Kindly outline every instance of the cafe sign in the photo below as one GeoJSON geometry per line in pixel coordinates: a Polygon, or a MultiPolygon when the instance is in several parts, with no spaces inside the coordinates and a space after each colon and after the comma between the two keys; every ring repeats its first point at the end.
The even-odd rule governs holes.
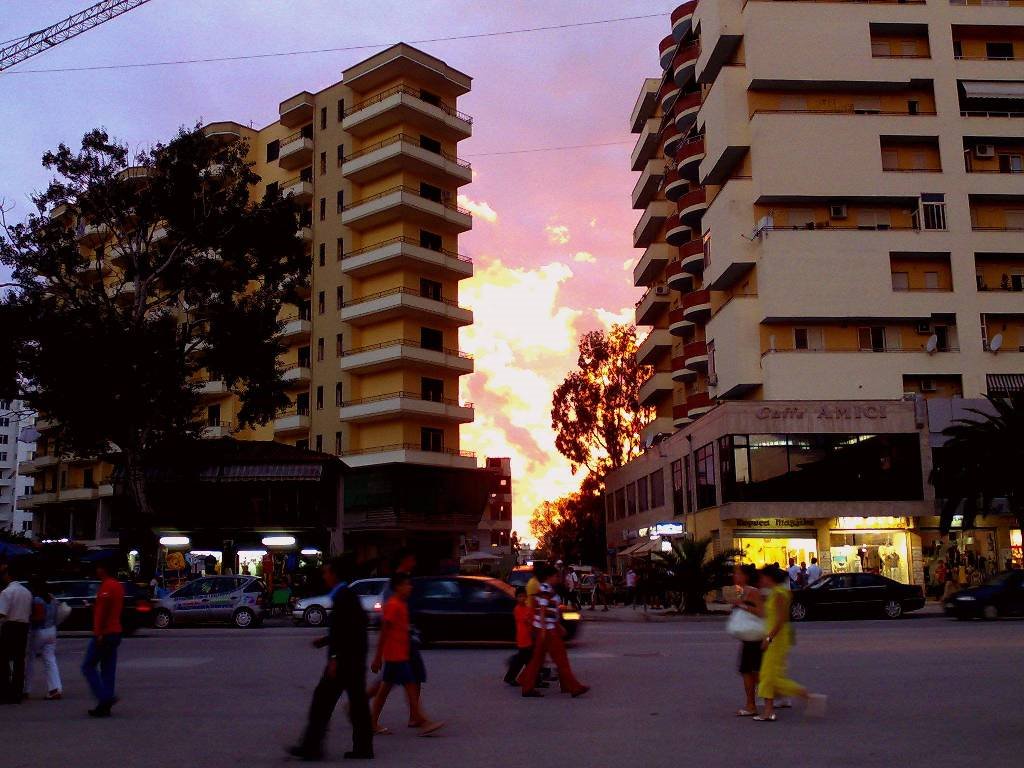
{"type": "Polygon", "coordinates": [[[799,528],[814,528],[816,521],[810,518],[768,518],[766,519],[756,519],[744,520],[742,523],[745,528],[751,528],[785,529],[790,528],[794,529],[799,528]]]}
{"type": "Polygon", "coordinates": [[[842,403],[840,404],[824,404],[810,408],[799,406],[775,407],[763,407],[757,410],[755,415],[758,420],[794,420],[812,417],[819,421],[837,421],[860,420],[875,421],[888,419],[887,404],[856,404],[842,403]]]}

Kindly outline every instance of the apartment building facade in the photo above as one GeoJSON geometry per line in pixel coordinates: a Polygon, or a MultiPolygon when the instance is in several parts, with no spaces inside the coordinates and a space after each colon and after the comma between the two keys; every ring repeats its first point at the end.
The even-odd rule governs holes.
{"type": "Polygon", "coordinates": [[[32,425],[34,415],[26,411],[22,401],[0,400],[0,529],[32,536],[32,514],[25,506],[25,500],[32,492],[32,478],[19,470],[20,462],[31,460],[35,443],[22,441],[23,431],[32,425]]]}
{"type": "MultiPolygon", "coordinates": [[[[261,130],[226,120],[205,125],[208,137],[223,142],[246,141],[253,168],[263,181],[252,193],[260,197],[273,187],[302,206],[300,235],[311,259],[312,274],[305,301],[282,312],[283,369],[292,405],[264,427],[240,430],[237,417],[239,403],[221,380],[201,383],[207,436],[276,441],[340,456],[353,471],[349,485],[362,526],[368,513],[375,521],[368,527],[378,538],[388,532],[402,536],[415,528],[410,516],[403,525],[400,503],[378,493],[368,509],[366,485],[399,487],[392,475],[401,468],[457,487],[463,480],[473,486],[472,498],[480,494],[475,457],[460,446],[460,425],[473,421],[473,406],[459,401],[459,378],[473,371],[473,358],[459,350],[459,329],[473,323],[473,312],[459,305],[459,282],[473,275],[472,261],[459,253],[458,236],[472,228],[471,214],[457,205],[458,190],[472,180],[470,165],[457,157],[458,143],[472,134],[472,119],[457,109],[458,99],[471,89],[471,77],[406,44],[398,44],[345,70],[340,81],[317,92],[302,91],[279,103],[279,118],[261,130]]],[[[56,497],[36,500],[55,510],[59,499],[89,481],[72,467],[66,481],[55,467],[43,483],[56,497]]],[[[95,504],[96,520],[87,539],[109,540],[109,522],[95,504]]],[[[42,521],[50,537],[66,528],[74,532],[75,523],[54,511],[55,525],[42,521]]],[[[92,468],[93,493],[102,496],[109,467],[92,468]]]]}
{"type": "MultiPolygon", "coordinates": [[[[650,446],[678,431],[685,440],[702,431],[697,420],[733,401],[799,403],[813,413],[830,408],[863,412],[869,402],[897,405],[902,398],[960,398],[1017,391],[1024,383],[1024,176],[1020,175],[1024,142],[1024,3],[1014,0],[900,0],[867,2],[770,0],[699,0],[682,4],[670,15],[671,33],[659,43],[662,76],[644,81],[630,124],[639,137],[631,161],[641,175],[633,192],[633,205],[642,211],[633,244],[645,249],[634,271],[635,283],[647,289],[637,306],[637,323],[652,327],[638,354],[651,370],[640,397],[657,412],[645,435],[650,446]]],[[[754,417],[734,434],[777,434],[754,417]]],[[[717,435],[705,468],[721,467],[718,443],[717,435]]]]}
{"type": "Polygon", "coordinates": [[[513,493],[511,459],[507,457],[487,457],[484,466],[490,476],[491,480],[487,505],[475,535],[467,544],[467,552],[482,551],[500,555],[511,554],[512,515],[513,493]]]}

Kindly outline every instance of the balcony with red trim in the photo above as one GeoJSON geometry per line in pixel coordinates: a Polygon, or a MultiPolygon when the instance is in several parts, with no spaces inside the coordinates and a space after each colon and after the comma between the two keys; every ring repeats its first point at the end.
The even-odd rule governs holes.
{"type": "Polygon", "coordinates": [[[692,287],[693,276],[681,270],[681,263],[677,257],[668,263],[665,269],[666,282],[670,289],[683,293],[689,291],[692,287]]]}
{"type": "Polygon", "coordinates": [[[678,171],[674,169],[670,169],[666,174],[664,179],[663,192],[667,199],[675,202],[688,190],[689,186],[688,182],[680,177],[678,171]]]}
{"type": "Polygon", "coordinates": [[[699,166],[705,155],[705,144],[704,137],[700,136],[686,142],[678,147],[675,155],[678,162],[677,171],[681,177],[695,184],[699,181],[699,166]]]}
{"type": "Polygon", "coordinates": [[[694,323],[685,317],[683,307],[679,306],[671,309],[669,313],[669,331],[673,336],[680,337],[686,337],[693,333],[695,329],[694,323]]]}
{"type": "Polygon", "coordinates": [[[679,246],[686,242],[688,242],[691,236],[691,228],[681,222],[678,214],[674,214],[666,220],[666,232],[665,239],[670,245],[679,246]]]}
{"type": "Polygon", "coordinates": [[[714,405],[708,392],[706,390],[693,393],[687,396],[687,405],[688,415],[692,418],[696,418],[706,413],[712,409],[714,405]]]}
{"type": "Polygon", "coordinates": [[[709,356],[706,340],[692,341],[684,346],[684,359],[686,368],[697,372],[706,373],[708,369],[708,364],[709,356]]]}
{"type": "Polygon", "coordinates": [[[670,79],[666,79],[659,90],[658,98],[664,113],[670,112],[680,94],[680,88],[670,79]]]}
{"type": "Polygon", "coordinates": [[[667,70],[671,65],[678,48],[678,42],[671,34],[663,39],[659,44],[660,62],[663,69],[667,70]]]}
{"type": "Polygon", "coordinates": [[[673,356],[671,360],[672,372],[672,379],[676,382],[687,382],[695,379],[697,375],[697,371],[688,367],[686,363],[685,356],[673,356]]]}
{"type": "Polygon", "coordinates": [[[711,296],[709,290],[703,289],[686,294],[683,298],[682,303],[684,316],[689,320],[695,323],[705,323],[711,314],[711,296]]]}
{"type": "Polygon", "coordinates": [[[684,136],[678,130],[673,123],[666,123],[661,132],[660,139],[663,151],[666,157],[670,158],[674,156],[676,150],[684,139],[684,136]]]}
{"type": "Polygon", "coordinates": [[[688,409],[686,404],[673,404],[672,410],[673,426],[678,429],[684,427],[693,421],[689,416],[688,409]]]}
{"type": "Polygon", "coordinates": [[[675,103],[674,108],[674,119],[676,126],[684,135],[694,123],[702,105],[702,95],[699,91],[695,93],[681,94],[675,103]]]}
{"type": "Polygon", "coordinates": [[[692,29],[693,16],[698,6],[698,0],[689,0],[676,8],[671,14],[672,32],[673,39],[677,41],[681,41],[689,34],[692,29]]]}
{"type": "Polygon", "coordinates": [[[705,259],[703,243],[700,239],[694,239],[687,242],[680,246],[681,268],[683,271],[693,275],[699,275],[703,273],[705,265],[705,259]]]}
{"type": "Polygon", "coordinates": [[[707,208],[706,190],[703,188],[697,188],[692,190],[684,195],[678,200],[677,205],[679,212],[680,220],[695,230],[700,230],[700,222],[703,215],[707,208]]]}
{"type": "Polygon", "coordinates": [[[684,89],[694,81],[696,63],[700,53],[700,43],[699,41],[680,47],[672,61],[673,73],[673,79],[676,85],[684,89]]]}

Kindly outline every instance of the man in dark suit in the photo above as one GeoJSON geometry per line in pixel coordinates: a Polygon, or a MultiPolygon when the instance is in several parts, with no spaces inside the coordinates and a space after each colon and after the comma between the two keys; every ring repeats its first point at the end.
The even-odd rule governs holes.
{"type": "Polygon", "coordinates": [[[348,588],[349,564],[341,558],[333,558],[324,566],[323,577],[331,595],[333,605],[329,632],[327,636],[314,641],[315,647],[328,649],[328,661],[322,676],[314,692],[305,733],[300,743],[288,749],[289,755],[306,760],[318,760],[323,758],[323,740],[333,712],[339,698],[344,692],[348,697],[350,718],[353,730],[353,749],[343,755],[347,759],[373,759],[372,730],[366,689],[367,628],[369,623],[357,596],[348,588]]]}

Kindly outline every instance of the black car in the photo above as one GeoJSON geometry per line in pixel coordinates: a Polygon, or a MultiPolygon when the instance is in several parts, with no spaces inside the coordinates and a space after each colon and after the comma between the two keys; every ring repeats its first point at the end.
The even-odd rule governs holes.
{"type": "MultiPolygon", "coordinates": [[[[71,613],[59,627],[60,631],[85,630],[93,630],[93,609],[100,582],[91,580],[67,580],[48,582],[48,588],[54,597],[71,608],[71,613]]],[[[122,627],[125,634],[131,634],[138,628],[149,624],[152,607],[143,590],[130,582],[121,582],[125,592],[125,597],[122,612],[122,627]]]]}
{"type": "Polygon", "coordinates": [[[945,615],[962,619],[979,618],[992,619],[1002,616],[1024,616],[1024,570],[1011,570],[999,574],[980,586],[957,592],[944,602],[945,615]]]}
{"type": "MultiPolygon", "coordinates": [[[[413,591],[409,602],[411,619],[425,643],[444,641],[482,641],[515,642],[515,626],[513,611],[516,603],[513,588],[500,580],[483,577],[451,576],[417,578],[413,580],[413,591]]],[[[574,611],[562,611],[562,625],[566,631],[566,639],[571,639],[577,634],[581,615],[574,611]]]]}
{"type": "Polygon", "coordinates": [[[848,574],[832,574],[824,576],[806,588],[794,591],[790,612],[792,621],[801,621],[810,617],[834,617],[881,614],[892,619],[898,618],[907,612],[921,609],[926,602],[921,586],[905,585],[880,575],[868,573],[852,573],[848,574]]]}

